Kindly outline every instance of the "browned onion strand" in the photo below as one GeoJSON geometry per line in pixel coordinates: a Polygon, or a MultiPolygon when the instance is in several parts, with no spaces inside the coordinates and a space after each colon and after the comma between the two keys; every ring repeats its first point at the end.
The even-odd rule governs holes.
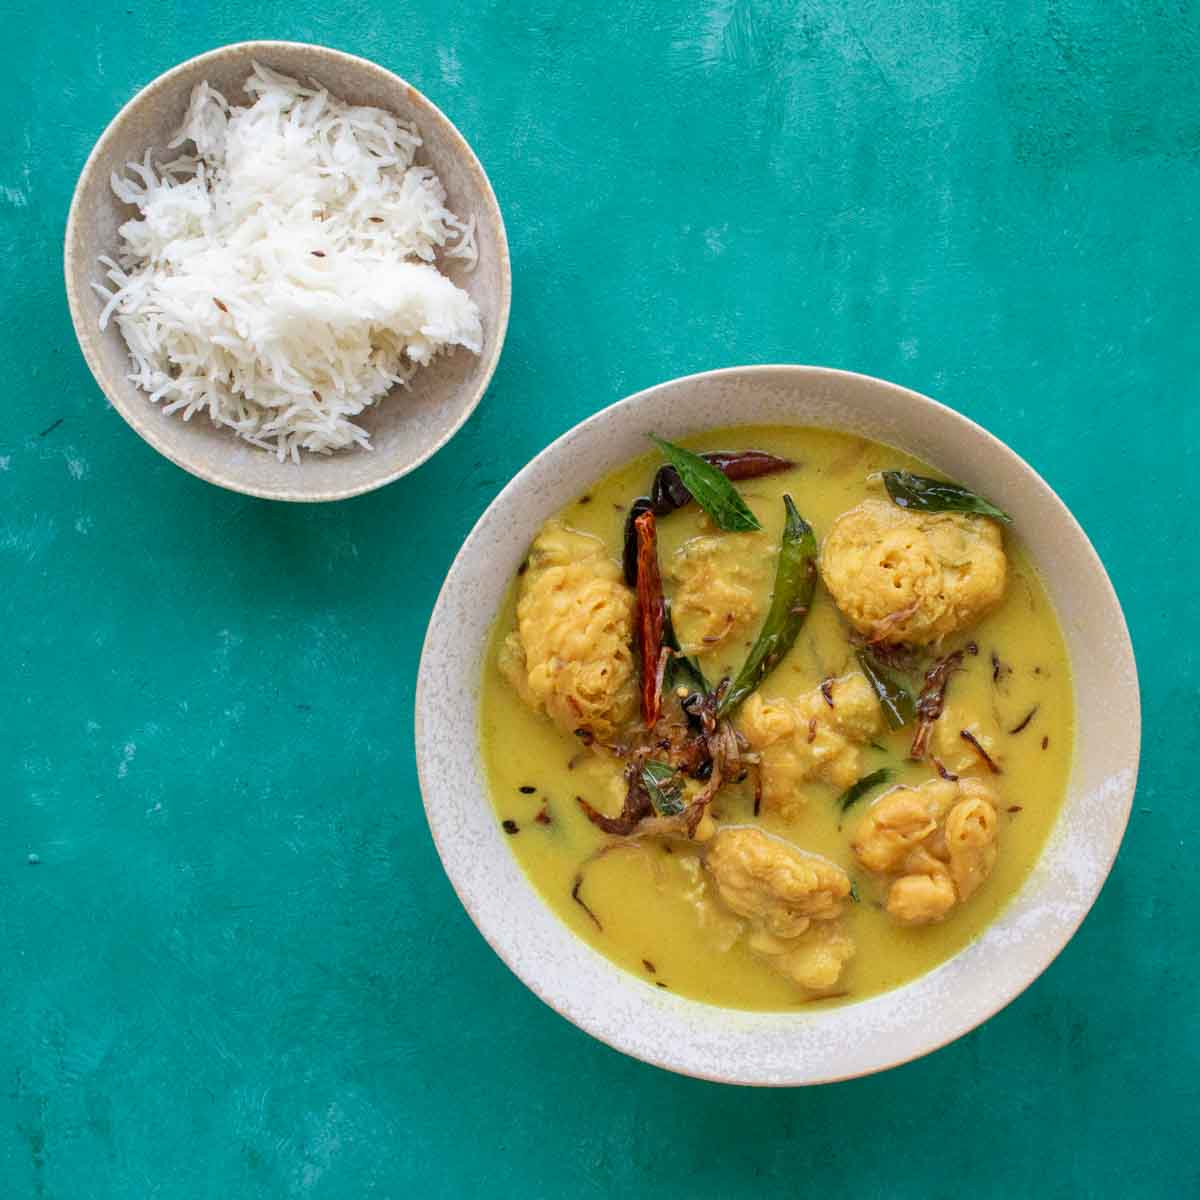
{"type": "Polygon", "coordinates": [[[967,649],[963,648],[953,652],[936,661],[925,674],[924,685],[916,703],[916,708],[918,724],[910,750],[910,758],[914,760],[925,758],[933,724],[941,715],[944,709],[946,692],[951,678],[961,668],[967,649]]]}

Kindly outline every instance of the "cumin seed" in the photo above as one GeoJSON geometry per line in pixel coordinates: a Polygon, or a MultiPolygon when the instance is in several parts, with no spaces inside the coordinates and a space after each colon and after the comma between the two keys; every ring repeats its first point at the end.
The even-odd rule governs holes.
{"type": "Polygon", "coordinates": [[[594,923],[599,931],[603,932],[603,926],[596,915],[582,898],[579,893],[583,882],[583,876],[581,872],[576,875],[571,892],[571,897],[587,914],[594,923]]]}
{"type": "Polygon", "coordinates": [[[1029,724],[1039,709],[1039,705],[1035,704],[1029,712],[1019,723],[1019,724],[1009,731],[1011,735],[1016,735],[1023,731],[1029,724]]]}
{"type": "Polygon", "coordinates": [[[992,758],[987,751],[971,731],[965,729],[960,731],[960,738],[970,744],[988,768],[991,773],[996,774],[1004,773],[992,758]]]}
{"type": "Polygon", "coordinates": [[[959,779],[958,775],[948,770],[940,760],[935,756],[930,755],[931,759],[940,777],[945,780],[953,782],[959,779]]]}

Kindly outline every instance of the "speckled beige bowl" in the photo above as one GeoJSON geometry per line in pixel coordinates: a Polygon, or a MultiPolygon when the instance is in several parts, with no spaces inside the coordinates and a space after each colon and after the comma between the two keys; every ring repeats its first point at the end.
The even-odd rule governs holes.
{"type": "Polygon", "coordinates": [[[505,229],[493,190],[483,169],[464,138],[442,112],[404,80],[366,60],[315,45],[259,40],[225,46],[187,61],[157,78],[125,105],[108,126],[85,163],[70,209],[65,240],[66,287],[76,334],[93,375],[115,408],[141,437],[172,461],[203,479],[229,489],[267,498],[294,501],[336,500],[373,490],[408,473],[435,453],[463,425],[480,400],[494,372],[504,340],[510,308],[511,276],[505,229]],[[280,461],[198,414],[185,423],[178,414],[167,416],[128,380],[129,355],[115,322],[102,334],[97,325],[102,302],[89,283],[104,278],[96,257],[116,250],[118,226],[137,211],[117,200],[110,189],[110,174],[141,158],[147,148],[163,151],[182,121],[193,85],[206,79],[236,104],[249,102],[241,89],[254,61],[302,80],[314,79],[340,99],[384,108],[416,124],[424,142],[416,161],[432,165],[448,191],[448,206],[461,217],[475,216],[480,261],[472,273],[450,259],[440,268],[471,294],[481,310],[485,343],[479,357],[459,348],[416,374],[410,389],[397,388],[358,419],[370,433],[374,450],[305,456],[301,464],[280,461]]]}
{"type": "Polygon", "coordinates": [[[865,1074],[905,1062],[959,1037],[1007,1004],[1041,973],[1069,940],[1095,900],[1115,858],[1128,818],[1136,778],[1140,733],[1138,685],[1131,645],[1117,597],[1087,537],[1048,485],[1015,454],[979,426],[928,398],[874,378],[815,367],[763,366],[717,371],[672,381],[630,397],[575,427],[539,455],[510,483],[480,519],[453,564],[434,610],[421,661],[416,704],[417,756],[428,819],[446,871],[474,922],[503,960],[544,1001],[585,1030],[619,1050],[672,1070],[719,1081],[764,1085],[810,1084],[865,1074]],[[889,993],[830,1010],[754,1013],[716,1008],[656,989],[619,968],[573,935],[543,903],[516,863],[490,804],[478,752],[478,696],[487,635],[502,596],[539,525],[594,480],[644,451],[649,430],[671,438],[743,421],[813,425],[845,430],[905,449],[1002,503],[1041,570],[1067,638],[1076,683],[1078,728],[1075,760],[1063,811],[1040,860],[1022,890],[978,940],[930,974],[889,993]]]}

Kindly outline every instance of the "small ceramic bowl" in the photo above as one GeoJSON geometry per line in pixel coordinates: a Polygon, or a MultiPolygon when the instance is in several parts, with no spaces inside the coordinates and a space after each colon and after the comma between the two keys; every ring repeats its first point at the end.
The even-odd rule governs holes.
{"type": "Polygon", "coordinates": [[[810,1084],[861,1075],[903,1063],[961,1036],[1011,1001],[1043,971],[1069,940],[1095,900],[1115,858],[1128,818],[1135,785],[1140,736],[1139,694],[1132,648],[1117,597],[1084,532],[1047,484],[1019,457],[978,425],[926,397],[874,378],[816,367],[762,366],[717,371],[668,382],[630,397],[580,424],[547,448],[514,478],[479,520],[451,567],[431,620],[421,662],[416,702],[417,755],[428,820],[446,871],[474,922],[503,960],[543,1000],[583,1029],[619,1050],[671,1070],[718,1081],[763,1085],[810,1084]],[[576,938],[542,901],[512,856],[489,800],[478,748],[480,684],[489,626],[539,526],[594,480],[644,452],[647,430],[674,438],[733,423],[794,424],[843,430],[902,448],[1002,503],[1044,577],[1068,644],[1076,688],[1077,743],[1067,797],[1043,855],[1020,892],[977,940],[939,968],[899,989],[842,1007],[804,1012],[749,1012],[717,1008],[648,986],[576,938]]]}
{"type": "Polygon", "coordinates": [[[506,234],[496,198],[483,168],[462,135],[438,108],[402,79],[369,61],[320,46],[257,40],[225,46],[192,59],[161,75],[130,100],[112,120],[90,155],[79,179],[68,217],[65,244],[66,289],[76,333],[90,369],[111,403],[140,436],[173,462],[205,480],[233,490],[267,498],[296,501],[336,500],[373,490],[412,471],[448,441],[473,412],[493,375],[505,336],[510,308],[511,278],[506,234]],[[177,414],[168,416],[129,380],[129,354],[115,321],[102,334],[97,324],[103,303],[89,283],[104,279],[97,257],[117,250],[117,228],[137,212],[112,194],[109,175],[142,158],[147,148],[162,152],[181,123],[194,85],[205,79],[235,104],[249,103],[242,88],[254,61],[303,81],[315,80],[341,100],[384,108],[415,124],[424,142],[416,161],[432,166],[448,192],[448,206],[461,217],[475,217],[479,259],[473,273],[448,259],[438,267],[468,291],[481,310],[484,333],[483,352],[477,356],[458,348],[417,373],[409,389],[397,388],[356,419],[370,432],[373,450],[306,456],[300,464],[281,461],[198,414],[186,422],[177,414]]]}

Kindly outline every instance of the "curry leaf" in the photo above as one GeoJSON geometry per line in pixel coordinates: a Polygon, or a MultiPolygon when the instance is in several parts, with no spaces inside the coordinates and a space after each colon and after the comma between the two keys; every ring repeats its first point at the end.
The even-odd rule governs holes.
{"type": "Polygon", "coordinates": [[[876,694],[890,729],[898,730],[915,718],[915,703],[913,697],[891,673],[864,650],[858,650],[856,656],[863,672],[876,694]]]}
{"type": "Polygon", "coordinates": [[[651,433],[651,438],[678,473],[680,480],[695,499],[721,529],[730,532],[743,532],[759,530],[761,526],[758,520],[732,484],[719,469],[697,454],[659,438],[651,433]]]}
{"type": "Polygon", "coordinates": [[[653,760],[647,760],[641,767],[641,778],[655,810],[659,816],[673,816],[683,812],[685,806],[682,797],[682,784],[676,769],[667,764],[653,760]]]}
{"type": "Polygon", "coordinates": [[[844,791],[837,801],[840,811],[844,813],[872,789],[890,780],[893,772],[888,768],[880,768],[859,780],[844,791]]]}
{"type": "Polygon", "coordinates": [[[927,512],[942,512],[951,511],[975,513],[993,518],[1011,524],[1011,516],[975,493],[957,484],[916,475],[906,471],[889,470],[882,473],[885,486],[892,501],[901,508],[927,512]]]}

